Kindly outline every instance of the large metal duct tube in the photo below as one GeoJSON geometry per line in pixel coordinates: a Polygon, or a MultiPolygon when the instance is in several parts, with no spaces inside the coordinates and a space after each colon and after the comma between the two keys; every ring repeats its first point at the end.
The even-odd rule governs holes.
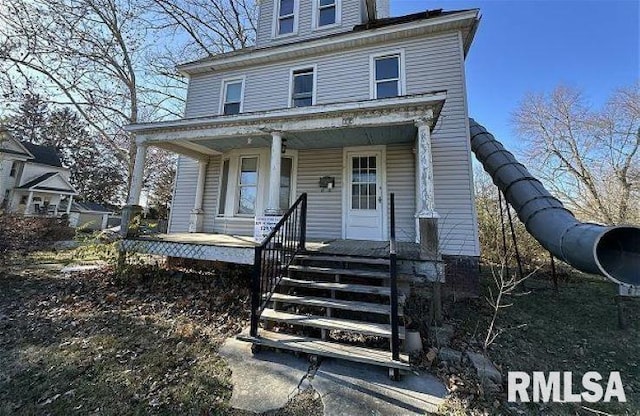
{"type": "Polygon", "coordinates": [[[470,118],[470,133],[472,150],[516,212],[530,234],[555,256],[581,271],[604,276],[619,284],[640,285],[640,228],[635,226],[604,226],[578,221],[572,213],[564,207],[562,203],[548,192],[539,180],[532,176],[525,166],[518,161],[482,126],[470,118]]]}

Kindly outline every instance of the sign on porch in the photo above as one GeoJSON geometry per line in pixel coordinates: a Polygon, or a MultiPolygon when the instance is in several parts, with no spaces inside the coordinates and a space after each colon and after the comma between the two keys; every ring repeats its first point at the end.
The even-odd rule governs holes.
{"type": "Polygon", "coordinates": [[[259,243],[260,243],[266,238],[281,219],[281,216],[260,216],[262,217],[255,216],[254,236],[254,240],[259,243]]]}

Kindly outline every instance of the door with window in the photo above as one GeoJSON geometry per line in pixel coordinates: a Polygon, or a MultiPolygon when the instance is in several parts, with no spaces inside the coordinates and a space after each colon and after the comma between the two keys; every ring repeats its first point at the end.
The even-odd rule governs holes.
{"type": "Polygon", "coordinates": [[[384,209],[383,198],[384,192],[383,187],[384,167],[382,161],[382,151],[369,151],[367,152],[347,152],[347,183],[346,238],[350,239],[379,241],[384,239],[383,218],[384,209]]]}

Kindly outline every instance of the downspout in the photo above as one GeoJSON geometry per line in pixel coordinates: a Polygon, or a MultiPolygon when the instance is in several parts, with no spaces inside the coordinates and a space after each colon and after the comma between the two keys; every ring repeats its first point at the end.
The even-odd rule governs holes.
{"type": "Polygon", "coordinates": [[[514,156],[481,125],[470,118],[470,134],[472,150],[515,211],[527,230],[541,245],[555,256],[583,272],[602,275],[619,284],[640,285],[640,226],[605,226],[578,221],[571,211],[567,210],[560,201],[551,195],[537,178],[532,176],[525,166],[517,161],[514,156]]]}

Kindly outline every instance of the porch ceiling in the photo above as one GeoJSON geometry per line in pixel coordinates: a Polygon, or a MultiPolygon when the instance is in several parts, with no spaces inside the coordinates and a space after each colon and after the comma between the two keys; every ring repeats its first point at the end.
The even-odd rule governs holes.
{"type": "MultiPolygon", "coordinates": [[[[359,128],[332,129],[320,131],[292,132],[283,132],[283,139],[286,139],[286,147],[292,149],[305,149],[334,148],[348,146],[378,145],[411,142],[416,139],[417,129],[413,124],[382,126],[359,128]]],[[[197,143],[219,152],[225,152],[231,149],[269,147],[271,143],[271,136],[267,134],[248,138],[229,138],[202,140],[197,143]]]]}

